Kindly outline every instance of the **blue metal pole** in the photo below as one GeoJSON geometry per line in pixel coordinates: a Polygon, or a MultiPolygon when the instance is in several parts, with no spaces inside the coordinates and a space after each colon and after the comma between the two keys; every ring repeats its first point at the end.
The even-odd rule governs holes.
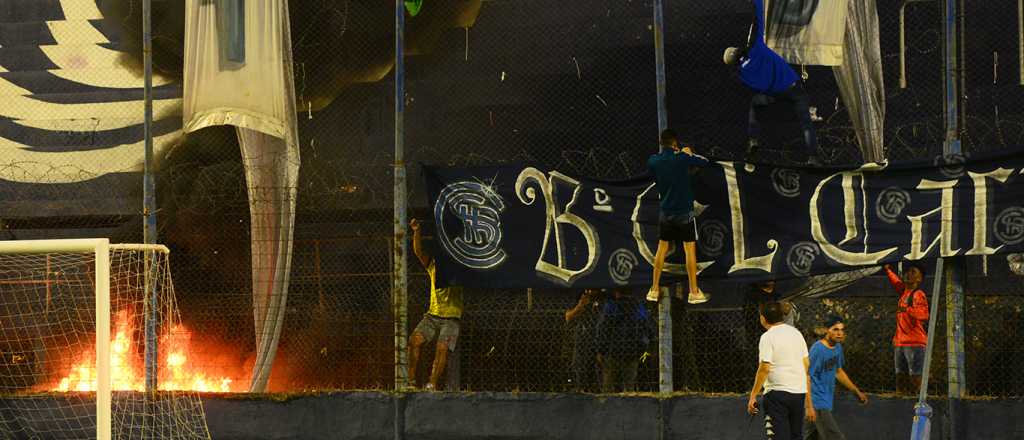
{"type": "Polygon", "coordinates": [[[667,87],[666,82],[665,61],[664,38],[664,17],[663,0],[655,0],[653,5],[654,11],[654,39],[656,62],[656,76],[658,120],[659,132],[668,128],[666,102],[666,93],[667,87]]]}
{"type": "MultiPolygon", "coordinates": [[[[672,296],[669,289],[662,289],[658,307],[659,321],[658,329],[659,333],[659,391],[664,394],[672,393],[674,389],[673,368],[673,356],[671,304],[672,296]]],[[[653,4],[654,24],[654,42],[655,50],[658,124],[660,140],[660,132],[668,128],[666,102],[666,84],[664,38],[664,17],[663,0],[655,0],[653,4]]],[[[659,144],[659,151],[663,148],[659,144]]]]}
{"type": "Polygon", "coordinates": [[[931,419],[933,414],[932,409],[926,401],[930,372],[930,368],[935,339],[934,331],[937,319],[939,299],[939,292],[942,287],[944,268],[944,258],[937,258],[936,267],[929,316],[930,316],[926,348],[921,381],[921,386],[919,390],[918,402],[915,406],[915,415],[913,420],[911,440],[928,440],[930,436],[931,419]]]}
{"type": "MultiPolygon", "coordinates": [[[[142,0],[143,28],[144,99],[144,243],[153,244],[157,243],[155,184],[153,172],[153,147],[152,124],[153,119],[152,66],[151,0],[142,0]]],[[[145,327],[145,384],[147,392],[155,392],[157,388],[158,362],[158,342],[157,331],[159,315],[158,310],[157,272],[155,268],[158,260],[152,252],[146,251],[144,260],[146,267],[144,284],[148,299],[145,327]]]]}
{"type": "Polygon", "coordinates": [[[945,126],[946,132],[944,150],[944,154],[961,154],[961,147],[959,137],[959,89],[958,85],[959,81],[957,38],[957,11],[956,0],[944,0],[944,48],[945,116],[945,126]]]}
{"type": "Polygon", "coordinates": [[[403,389],[408,385],[407,344],[407,283],[408,277],[406,261],[407,247],[407,214],[406,169],[404,161],[404,130],[405,84],[404,43],[405,17],[404,0],[395,0],[395,67],[394,71],[395,93],[395,124],[394,141],[395,149],[394,172],[394,192],[393,196],[394,208],[393,271],[393,291],[395,346],[395,389],[403,389]]]}
{"type": "MultiPolygon", "coordinates": [[[[963,260],[954,257],[949,263],[941,275],[945,278],[946,312],[947,326],[946,336],[947,340],[948,390],[947,418],[949,422],[949,432],[946,438],[953,440],[961,438],[961,407],[966,387],[965,372],[964,317],[963,260]]],[[[944,155],[957,155],[962,153],[962,147],[959,137],[960,92],[961,78],[959,54],[959,39],[962,29],[958,28],[958,0],[945,0],[944,5],[944,39],[945,63],[944,76],[945,84],[946,136],[944,148],[944,155]]]]}

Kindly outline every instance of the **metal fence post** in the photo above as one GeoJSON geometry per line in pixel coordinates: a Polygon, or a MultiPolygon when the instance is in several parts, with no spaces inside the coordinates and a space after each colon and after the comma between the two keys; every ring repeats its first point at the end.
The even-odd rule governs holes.
{"type": "Polygon", "coordinates": [[[957,434],[962,428],[960,423],[962,399],[966,393],[965,370],[964,321],[964,310],[963,261],[957,258],[950,260],[943,275],[946,281],[945,285],[947,332],[948,398],[948,417],[950,424],[950,434],[949,439],[956,439],[963,438],[962,434],[957,434]]]}
{"type": "MultiPolygon", "coordinates": [[[[659,300],[659,323],[658,327],[659,335],[659,392],[665,394],[673,392],[674,388],[673,374],[672,329],[671,304],[672,296],[668,289],[662,289],[662,294],[659,300]]],[[[665,57],[664,42],[664,13],[662,0],[655,0],[653,4],[654,24],[654,40],[656,63],[656,77],[658,120],[659,133],[667,128],[666,91],[665,57]]]]}
{"type": "MultiPolygon", "coordinates": [[[[943,273],[935,275],[945,277],[947,331],[948,393],[947,417],[949,429],[947,438],[953,440],[960,438],[960,407],[965,388],[965,376],[963,304],[964,299],[963,278],[963,260],[951,258],[943,273]]],[[[944,6],[944,66],[946,125],[944,155],[960,155],[962,151],[959,134],[961,72],[960,71],[959,32],[963,30],[958,25],[958,0],[946,0],[944,6]]]]}
{"type": "MultiPolygon", "coordinates": [[[[142,0],[144,85],[144,169],[143,178],[144,212],[144,244],[155,244],[157,240],[156,216],[155,183],[153,165],[153,138],[152,134],[153,108],[152,79],[153,75],[152,62],[151,0],[142,0]]],[[[152,251],[146,251],[144,261],[145,268],[144,289],[148,298],[147,312],[145,316],[145,352],[144,356],[145,372],[145,387],[147,392],[155,392],[157,388],[158,360],[157,334],[158,306],[157,282],[154,278],[157,274],[155,267],[157,260],[152,251]]]]}
{"type": "Polygon", "coordinates": [[[393,197],[394,209],[393,274],[393,287],[392,291],[395,339],[395,389],[403,389],[408,385],[407,344],[407,285],[408,277],[406,261],[407,245],[407,216],[406,169],[404,161],[404,111],[405,107],[404,34],[405,21],[404,0],[395,0],[395,67],[394,72],[395,94],[395,122],[394,139],[395,150],[394,165],[394,184],[393,197]]]}

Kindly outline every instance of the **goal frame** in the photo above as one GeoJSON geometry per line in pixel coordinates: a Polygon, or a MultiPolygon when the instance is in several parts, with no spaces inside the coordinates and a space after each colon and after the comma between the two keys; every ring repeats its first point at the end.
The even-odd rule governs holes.
{"type": "Polygon", "coordinates": [[[110,331],[110,250],[133,250],[169,254],[168,248],[162,245],[150,244],[111,244],[107,238],[91,238],[87,239],[22,240],[8,241],[0,241],[0,254],[90,253],[94,253],[96,328],[95,354],[96,378],[96,432],[98,440],[111,440],[112,422],[112,393],[110,331]]]}

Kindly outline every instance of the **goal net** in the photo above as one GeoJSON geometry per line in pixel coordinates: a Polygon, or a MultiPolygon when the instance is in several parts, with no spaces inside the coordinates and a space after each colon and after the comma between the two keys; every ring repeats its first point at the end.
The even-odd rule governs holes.
{"type": "Polygon", "coordinates": [[[169,270],[167,248],[157,245],[111,245],[104,239],[76,240],[0,241],[0,438],[53,439],[209,439],[209,434],[201,402],[190,381],[206,379],[182,375],[189,342],[181,327],[169,270]]]}

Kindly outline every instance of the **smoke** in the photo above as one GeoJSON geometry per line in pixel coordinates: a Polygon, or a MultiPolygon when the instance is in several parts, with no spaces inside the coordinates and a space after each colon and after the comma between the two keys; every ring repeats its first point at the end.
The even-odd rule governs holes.
{"type": "MultiPolygon", "coordinates": [[[[390,72],[394,61],[394,15],[393,2],[345,0],[292,0],[289,5],[298,110],[303,111],[316,111],[326,107],[345,90],[355,84],[378,82],[390,72]]],[[[406,50],[410,56],[431,54],[445,33],[458,28],[469,28],[474,25],[481,8],[481,0],[451,0],[427,3],[416,17],[407,16],[406,50]]],[[[185,0],[153,2],[152,26],[154,71],[165,76],[178,79],[182,77],[185,31],[185,0]]],[[[99,0],[98,5],[103,13],[105,26],[120,35],[121,49],[125,51],[122,60],[124,66],[141,73],[141,9],[136,1],[99,0]]]]}

